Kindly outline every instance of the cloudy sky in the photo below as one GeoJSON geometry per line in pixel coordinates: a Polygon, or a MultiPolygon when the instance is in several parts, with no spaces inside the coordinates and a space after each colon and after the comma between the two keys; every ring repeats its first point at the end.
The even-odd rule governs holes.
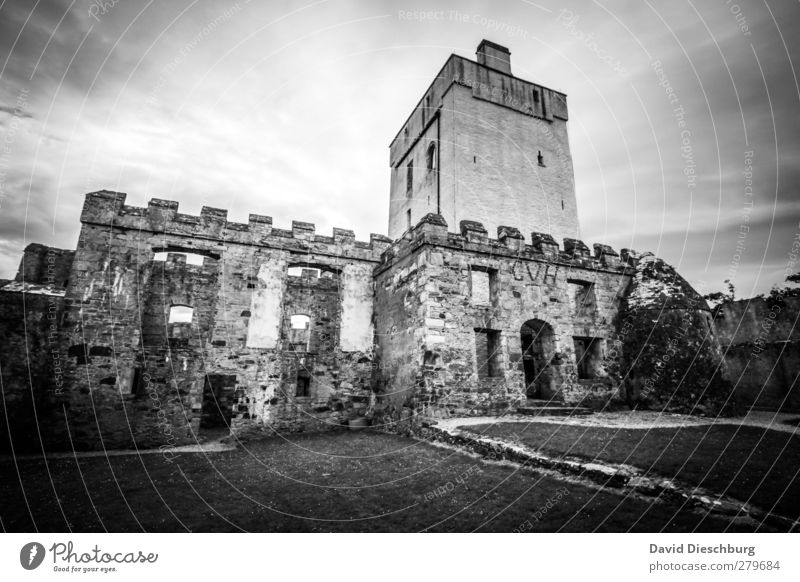
{"type": "Polygon", "coordinates": [[[583,240],[654,252],[673,264],[703,293],[719,289],[731,277],[742,298],[766,291],[784,278],[793,241],[800,232],[800,90],[795,62],[800,56],[800,5],[794,1],[685,1],[573,2],[558,0],[474,2],[302,0],[297,2],[97,0],[17,1],[0,3],[0,278],[13,278],[22,248],[32,241],[73,249],[77,240],[80,210],[85,192],[106,189],[128,192],[128,204],[143,205],[152,197],[179,200],[181,212],[196,214],[205,205],[229,209],[229,220],[246,222],[248,213],[272,215],[277,227],[288,227],[293,219],[312,221],[324,235],[334,226],[354,229],[358,238],[387,231],[389,181],[388,144],[451,52],[471,58],[482,37],[510,47],[515,75],[569,94],[569,127],[583,240]]]}

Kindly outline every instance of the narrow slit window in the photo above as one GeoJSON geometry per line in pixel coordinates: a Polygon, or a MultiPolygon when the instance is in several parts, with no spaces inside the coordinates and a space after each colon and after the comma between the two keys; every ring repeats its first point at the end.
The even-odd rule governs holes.
{"type": "Polygon", "coordinates": [[[431,143],[427,150],[427,170],[431,171],[436,169],[436,143],[431,143]]]}
{"type": "Polygon", "coordinates": [[[406,185],[406,192],[409,197],[412,193],[413,187],[413,160],[408,162],[407,166],[406,185]]]}
{"type": "Polygon", "coordinates": [[[500,353],[500,332],[496,330],[480,329],[475,329],[475,340],[477,375],[481,379],[497,377],[502,376],[502,367],[500,353]]]}

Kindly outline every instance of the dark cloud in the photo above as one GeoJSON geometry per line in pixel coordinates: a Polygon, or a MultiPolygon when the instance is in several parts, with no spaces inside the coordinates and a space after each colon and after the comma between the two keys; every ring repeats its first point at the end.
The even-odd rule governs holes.
{"type": "Polygon", "coordinates": [[[800,179],[800,98],[794,65],[800,55],[800,7],[795,3],[739,4],[750,31],[746,35],[727,3],[614,3],[607,6],[581,2],[493,3],[473,1],[448,4],[442,21],[422,22],[399,18],[398,11],[431,10],[425,0],[318,3],[175,2],[119,1],[95,19],[88,14],[89,3],[60,1],[2,4],[0,15],[0,133],[14,131],[4,177],[0,221],[0,278],[14,273],[22,245],[33,240],[63,246],[74,245],[83,193],[101,188],[128,191],[130,204],[144,204],[149,197],[179,199],[183,211],[196,213],[203,204],[230,209],[231,220],[245,220],[249,212],[273,215],[276,224],[289,225],[294,218],[314,221],[321,233],[335,226],[353,228],[361,238],[386,229],[388,205],[387,145],[451,51],[470,57],[482,37],[511,47],[513,69],[519,76],[568,92],[571,113],[570,130],[583,234],[587,241],[654,251],[677,265],[692,284],[720,288],[734,256],[744,205],[744,152],[752,149],[754,194],[745,249],[735,272],[741,286],[763,291],[776,282],[797,226],[800,179]],[[651,64],[659,58],[684,109],[692,144],[695,189],[688,188],[680,127],[651,64]],[[601,61],[595,51],[557,20],[561,9],[573,12],[579,32],[592,36],[597,48],[623,63],[627,74],[619,75],[601,61]],[[522,30],[514,36],[446,16],[450,9],[514,24],[522,30]]]}

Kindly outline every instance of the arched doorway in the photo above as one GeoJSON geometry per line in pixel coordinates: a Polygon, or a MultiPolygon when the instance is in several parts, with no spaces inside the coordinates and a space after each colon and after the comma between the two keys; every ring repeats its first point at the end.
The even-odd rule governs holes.
{"type": "Polygon", "coordinates": [[[521,339],[522,359],[526,394],[528,398],[543,399],[551,399],[555,393],[553,386],[553,372],[550,365],[551,360],[555,352],[554,335],[552,327],[546,322],[536,319],[532,319],[523,324],[520,331],[521,339]]]}

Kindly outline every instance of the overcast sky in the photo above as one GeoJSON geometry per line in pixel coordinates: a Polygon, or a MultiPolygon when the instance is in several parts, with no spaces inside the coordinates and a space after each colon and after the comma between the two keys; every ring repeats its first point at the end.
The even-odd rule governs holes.
{"type": "Polygon", "coordinates": [[[765,291],[784,278],[793,241],[800,231],[800,88],[794,62],[800,55],[800,5],[796,2],[656,1],[604,2],[527,1],[481,2],[411,2],[322,0],[315,2],[89,0],[2,2],[0,20],[0,278],[13,278],[23,247],[31,241],[74,249],[84,193],[104,189],[128,192],[127,204],[143,205],[153,197],[180,201],[181,212],[195,214],[205,205],[229,209],[229,220],[246,222],[248,213],[271,215],[277,227],[289,227],[292,220],[312,221],[323,235],[336,226],[354,229],[358,238],[367,239],[370,232],[386,233],[389,189],[388,144],[451,52],[471,58],[482,37],[510,47],[514,75],[568,93],[569,127],[583,240],[651,251],[676,266],[701,293],[716,290],[731,276],[741,298],[765,291]],[[745,186],[750,158],[752,162],[752,196],[745,186]]]}

